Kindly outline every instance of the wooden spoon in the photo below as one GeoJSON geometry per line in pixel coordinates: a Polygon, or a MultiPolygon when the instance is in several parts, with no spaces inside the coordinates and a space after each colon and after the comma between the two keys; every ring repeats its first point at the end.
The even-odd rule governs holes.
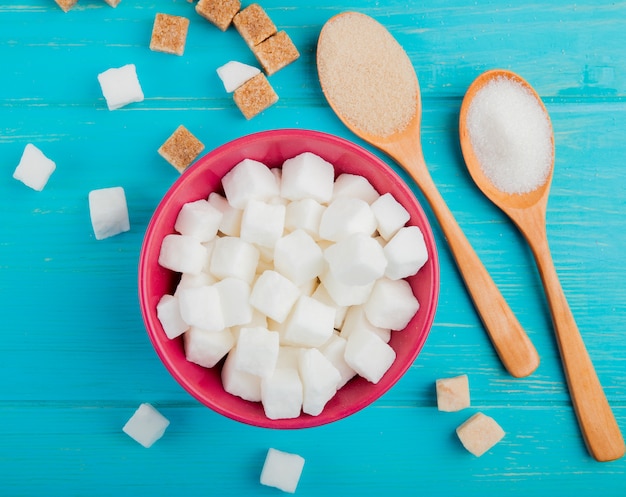
{"type": "MultiPolygon", "coordinates": [[[[584,439],[592,456],[599,461],[608,461],[618,459],[624,455],[625,449],[623,438],[599,381],[568,304],[556,272],[547,241],[546,220],[547,203],[553,171],[553,162],[547,180],[533,191],[523,194],[504,193],[496,188],[482,170],[471,142],[467,122],[469,108],[478,91],[495,78],[506,78],[519,83],[532,92],[548,117],[547,112],[540,98],[529,84],[519,76],[509,71],[495,70],[485,72],[476,79],[466,93],[460,110],[460,138],[463,154],[469,171],[476,184],[489,199],[512,219],[529,244],[536,260],[549,305],[570,393],[584,439]]],[[[554,142],[551,135],[553,151],[554,142]]]]}
{"type": "MultiPolygon", "coordinates": [[[[439,222],[475,307],[505,368],[515,377],[523,377],[530,374],[538,367],[539,359],[536,350],[462,231],[437,189],[426,167],[420,143],[421,104],[417,77],[404,50],[382,25],[365,15],[354,12],[345,12],[330,19],[324,26],[319,37],[317,55],[318,72],[322,89],[331,107],[346,126],[362,139],[384,151],[405,169],[419,187],[439,222]],[[388,69],[379,72],[384,84],[381,89],[381,79],[374,80],[370,77],[358,80],[359,92],[352,87],[338,89],[334,78],[341,76],[351,79],[355,72],[381,69],[393,57],[405,58],[410,67],[409,83],[414,85],[416,93],[412,102],[408,101],[404,105],[414,105],[414,111],[405,125],[389,134],[379,134],[369,131],[368,117],[361,121],[345,114],[341,109],[345,108],[343,100],[366,93],[371,97],[358,102],[356,107],[370,108],[378,91],[398,94],[397,80],[383,81],[389,73],[388,69]],[[345,29],[351,31],[350,46],[344,46],[345,29]],[[381,50],[376,48],[379,42],[385,42],[387,52],[376,57],[381,50]],[[373,51],[352,50],[360,45],[376,47],[373,51]],[[329,62],[334,62],[341,56],[339,67],[328,70],[329,62]],[[362,53],[364,61],[354,57],[355,53],[362,53]],[[364,23],[368,29],[361,29],[364,23]]],[[[372,114],[384,115],[388,108],[374,108],[372,114]]]]}

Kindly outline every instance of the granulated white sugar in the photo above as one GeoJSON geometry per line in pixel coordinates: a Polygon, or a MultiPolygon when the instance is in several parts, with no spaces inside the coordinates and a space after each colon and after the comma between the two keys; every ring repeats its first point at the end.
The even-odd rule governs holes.
{"type": "Polygon", "coordinates": [[[324,92],[338,114],[342,116],[353,126],[364,132],[381,136],[387,136],[404,129],[415,115],[419,89],[417,79],[411,62],[404,50],[388,31],[378,22],[366,15],[350,11],[328,21],[321,32],[317,55],[318,70],[324,92]]]}
{"type": "Polygon", "coordinates": [[[467,127],[474,152],[483,172],[498,190],[511,194],[521,194],[531,192],[544,184],[549,175],[553,159],[552,129],[548,115],[531,91],[519,82],[501,75],[489,82],[477,92],[468,110],[467,117],[467,127]]]}

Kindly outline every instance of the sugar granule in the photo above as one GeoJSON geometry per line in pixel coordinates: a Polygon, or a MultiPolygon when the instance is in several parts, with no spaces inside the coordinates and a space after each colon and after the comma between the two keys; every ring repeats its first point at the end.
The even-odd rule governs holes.
{"type": "Polygon", "coordinates": [[[353,12],[336,17],[325,24],[320,37],[317,55],[318,70],[325,94],[335,107],[338,114],[344,116],[349,123],[360,130],[376,135],[386,136],[405,129],[415,115],[419,88],[411,61],[400,45],[382,25],[367,15],[353,12]]]}
{"type": "Polygon", "coordinates": [[[488,83],[477,92],[468,110],[467,117],[467,127],[474,152],[483,172],[496,188],[504,193],[519,194],[531,192],[545,183],[551,170],[553,155],[552,128],[547,113],[531,92],[519,82],[506,77],[498,77],[488,83]]]}

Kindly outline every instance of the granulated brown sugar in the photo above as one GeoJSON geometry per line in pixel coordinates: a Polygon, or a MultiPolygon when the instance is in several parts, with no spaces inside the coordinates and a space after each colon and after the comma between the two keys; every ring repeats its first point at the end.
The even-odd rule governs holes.
{"type": "Polygon", "coordinates": [[[350,12],[336,17],[327,22],[320,35],[317,54],[318,71],[324,92],[338,114],[344,117],[351,125],[360,130],[377,136],[388,136],[405,128],[415,115],[419,89],[417,79],[411,62],[404,50],[387,30],[378,22],[366,15],[350,12]]]}
{"type": "Polygon", "coordinates": [[[161,13],[156,13],[150,44],[150,50],[179,55],[183,54],[185,47],[189,23],[188,19],[184,17],[170,15],[161,13]]]}
{"type": "Polygon", "coordinates": [[[246,82],[234,91],[233,97],[236,104],[247,119],[250,119],[278,101],[278,96],[263,73],[260,73],[246,82]]]}
{"type": "Polygon", "coordinates": [[[175,131],[158,150],[159,154],[181,173],[197,158],[204,148],[204,144],[200,141],[181,124],[175,131]]]}
{"type": "Polygon", "coordinates": [[[262,7],[258,4],[251,4],[236,14],[233,20],[233,24],[242,37],[250,47],[254,47],[276,33],[278,29],[262,7]]]}

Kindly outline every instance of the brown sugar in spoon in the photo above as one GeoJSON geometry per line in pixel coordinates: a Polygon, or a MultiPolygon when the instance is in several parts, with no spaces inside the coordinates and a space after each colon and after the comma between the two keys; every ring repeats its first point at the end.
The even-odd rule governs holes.
{"type": "Polygon", "coordinates": [[[553,173],[554,159],[554,142],[548,114],[539,97],[530,85],[518,75],[509,71],[493,70],[481,74],[472,84],[465,95],[460,112],[460,138],[462,150],[468,170],[476,184],[488,198],[511,218],[527,241],[535,257],[550,309],[564,370],[573,404],[585,442],[590,453],[597,461],[610,461],[623,457],[625,450],[624,441],[582,339],[558,278],[548,245],[546,227],[546,215],[548,196],[553,173]],[[546,177],[536,183],[540,185],[525,193],[508,193],[494,186],[492,173],[486,172],[478,158],[472,136],[477,140],[475,128],[468,124],[468,114],[478,92],[491,82],[503,78],[519,85],[533,96],[545,114],[552,152],[546,177]]]}
{"type": "Polygon", "coordinates": [[[482,322],[505,368],[515,377],[526,377],[538,367],[539,359],[536,350],[462,231],[436,187],[427,169],[420,144],[421,106],[419,84],[410,60],[401,46],[382,25],[370,17],[357,12],[345,12],[329,19],[321,31],[318,42],[317,53],[318,74],[323,92],[331,107],[346,126],[358,136],[386,153],[405,169],[422,191],[439,223],[482,322]]]}

